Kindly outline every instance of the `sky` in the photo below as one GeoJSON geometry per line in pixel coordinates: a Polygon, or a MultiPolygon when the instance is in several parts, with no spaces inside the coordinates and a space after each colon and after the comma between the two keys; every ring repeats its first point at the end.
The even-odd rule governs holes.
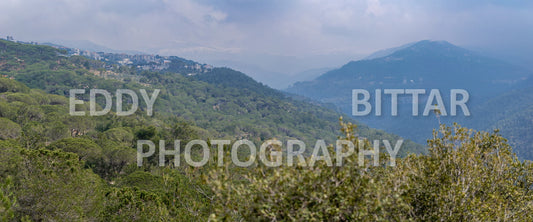
{"type": "Polygon", "coordinates": [[[258,80],[276,88],[284,88],[292,81],[313,77],[328,68],[338,67],[350,61],[359,59],[375,51],[425,39],[445,40],[457,45],[518,61],[523,64],[533,64],[533,16],[533,1],[505,0],[470,1],[466,0],[304,0],[196,0],[34,0],[1,0],[0,5],[0,37],[12,36],[17,40],[61,43],[81,41],[87,41],[116,50],[131,50],[160,55],[174,55],[218,66],[228,66],[244,72],[258,80]]]}

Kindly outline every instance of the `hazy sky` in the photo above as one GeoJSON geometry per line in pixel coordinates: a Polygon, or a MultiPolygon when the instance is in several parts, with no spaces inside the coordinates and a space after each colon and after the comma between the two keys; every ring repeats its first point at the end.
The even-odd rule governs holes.
{"type": "MultiPolygon", "coordinates": [[[[217,65],[236,66],[260,79],[268,75],[292,74],[308,69],[337,66],[377,50],[401,45],[406,43],[425,39],[446,40],[455,44],[488,51],[505,53],[512,58],[533,53],[533,1],[519,0],[480,1],[456,0],[389,0],[340,1],[334,0],[274,0],[270,1],[248,0],[27,0],[0,0],[0,36],[10,35],[20,40],[33,41],[87,40],[114,49],[135,50],[166,55],[175,55],[217,65]]],[[[525,60],[533,57],[520,57],[525,60]]]]}

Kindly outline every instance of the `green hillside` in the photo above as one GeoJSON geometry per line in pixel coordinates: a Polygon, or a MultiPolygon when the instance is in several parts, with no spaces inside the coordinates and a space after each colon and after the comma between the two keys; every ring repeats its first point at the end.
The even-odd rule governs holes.
{"type": "MultiPolygon", "coordinates": [[[[258,142],[273,137],[280,139],[295,138],[307,141],[338,138],[351,141],[355,152],[369,149],[372,141],[358,142],[360,138],[397,140],[399,137],[363,126],[339,121],[339,114],[319,105],[293,99],[254,81],[242,73],[226,68],[193,69],[182,67],[173,67],[189,73],[141,70],[134,66],[127,66],[75,56],[69,56],[63,51],[48,47],[25,45],[0,40],[0,186],[0,221],[306,221],[392,221],[412,220],[416,221],[439,220],[459,221],[478,220],[531,220],[533,172],[531,163],[519,161],[503,138],[497,134],[474,132],[456,125],[452,128],[442,125],[428,142],[429,150],[426,155],[404,154],[409,151],[424,152],[424,147],[407,141],[393,167],[386,154],[380,155],[376,166],[371,166],[372,160],[354,155],[345,158],[342,166],[327,166],[325,161],[317,161],[314,166],[284,166],[272,168],[259,163],[247,168],[237,167],[227,160],[221,168],[216,166],[216,160],[229,157],[229,152],[218,155],[214,149],[209,152],[214,156],[205,167],[193,167],[188,165],[172,166],[173,159],[169,156],[163,159],[165,166],[159,167],[158,153],[144,160],[141,166],[136,165],[136,140],[166,140],[165,147],[170,148],[174,139],[186,142],[196,139],[245,138],[258,142]],[[146,104],[141,104],[139,111],[127,116],[119,116],[115,110],[104,116],[73,116],[69,114],[69,91],[73,88],[87,89],[98,88],[113,92],[117,89],[148,90],[162,89],[152,117],[146,114],[146,104]]],[[[328,145],[327,151],[333,156],[342,151],[328,145]]],[[[91,108],[86,103],[77,107],[77,111],[87,111],[91,108]]],[[[201,151],[193,148],[192,159],[199,159],[201,151]]],[[[306,164],[314,156],[305,156],[306,164]]],[[[103,101],[97,100],[100,106],[105,106],[103,101]]],[[[88,99],[87,93],[80,98],[88,99]]],[[[239,158],[247,157],[240,153],[239,158]]]]}
{"type": "MultiPolygon", "coordinates": [[[[280,92],[262,85],[242,73],[226,68],[215,68],[205,72],[183,74],[169,71],[181,69],[171,65],[172,70],[152,71],[143,71],[131,66],[121,66],[78,56],[64,56],[62,51],[50,47],[36,46],[39,50],[35,50],[32,46],[2,41],[0,47],[4,49],[1,55],[4,61],[20,60],[16,65],[0,66],[1,74],[11,77],[33,88],[41,89],[48,93],[66,96],[71,88],[89,89],[98,88],[113,92],[117,89],[131,89],[137,91],[142,88],[162,90],[155,105],[156,114],[166,117],[176,117],[204,129],[205,135],[211,138],[245,138],[255,141],[277,138],[281,140],[292,138],[314,143],[315,139],[324,139],[332,144],[338,135],[338,120],[341,115],[326,108],[288,98],[280,92]]],[[[360,134],[368,138],[397,140],[400,138],[361,125],[360,134]]],[[[402,153],[415,152],[423,152],[424,148],[417,144],[406,141],[402,153]]],[[[190,62],[184,63],[180,59],[178,64],[191,66],[190,62]]],[[[181,70],[189,72],[193,70],[181,70]]]]}

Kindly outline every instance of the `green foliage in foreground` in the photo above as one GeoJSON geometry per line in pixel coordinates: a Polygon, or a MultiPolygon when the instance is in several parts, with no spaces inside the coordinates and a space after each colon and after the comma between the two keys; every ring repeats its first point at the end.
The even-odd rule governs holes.
{"type": "MultiPolygon", "coordinates": [[[[197,132],[185,122],[150,121],[139,115],[121,118],[107,116],[96,118],[68,118],[60,98],[32,90],[30,100],[22,94],[12,98],[12,92],[0,94],[0,112],[3,118],[20,127],[20,135],[0,140],[0,213],[5,220],[132,221],[168,221],[227,220],[336,221],[357,220],[368,221],[403,220],[445,220],[449,221],[482,220],[529,220],[532,203],[533,166],[528,162],[520,162],[504,139],[496,133],[475,132],[458,126],[440,128],[429,142],[430,152],[426,155],[412,155],[397,160],[395,167],[387,166],[388,156],[382,156],[381,166],[371,168],[368,159],[364,166],[358,166],[357,154],[346,158],[342,167],[330,167],[320,160],[311,168],[297,166],[291,167],[266,168],[261,165],[249,168],[240,168],[230,165],[216,169],[213,159],[204,168],[182,167],[158,167],[156,158],[148,159],[144,167],[135,167],[133,141],[140,138],[153,140],[182,138],[193,139],[198,138],[197,132]]],[[[355,125],[340,123],[344,139],[356,141],[355,125]]]]}
{"type": "Polygon", "coordinates": [[[197,128],[177,118],[167,119],[150,119],[138,114],[127,117],[118,117],[112,114],[100,117],[77,117],[68,115],[68,107],[65,97],[47,94],[35,89],[25,92],[15,92],[10,88],[0,95],[0,221],[22,220],[47,221],[130,221],[191,220],[208,216],[209,203],[207,199],[209,188],[185,169],[155,168],[156,155],[153,159],[148,159],[146,167],[135,167],[135,141],[139,139],[157,140],[190,139],[197,139],[197,128]]]}
{"type": "MultiPolygon", "coordinates": [[[[429,141],[430,151],[428,155],[412,155],[396,161],[397,167],[386,166],[389,158],[382,158],[382,166],[370,168],[368,159],[365,167],[357,165],[357,154],[345,159],[342,167],[327,167],[324,161],[320,161],[311,168],[306,167],[254,168],[241,176],[221,169],[211,172],[209,179],[217,200],[214,213],[209,217],[214,220],[245,221],[257,220],[264,221],[402,221],[406,220],[425,221],[531,221],[533,217],[530,213],[533,209],[533,166],[528,162],[522,162],[517,159],[504,139],[496,133],[474,132],[456,125],[449,127],[442,125],[440,129],[434,132],[434,138],[429,141]]],[[[346,138],[355,141],[352,124],[343,124],[346,138]]]]}
{"type": "Polygon", "coordinates": [[[15,197],[13,192],[12,177],[8,176],[2,184],[0,184],[0,221],[8,221],[14,218],[15,214],[14,215],[15,212],[13,208],[16,206],[16,197],[15,197]]]}

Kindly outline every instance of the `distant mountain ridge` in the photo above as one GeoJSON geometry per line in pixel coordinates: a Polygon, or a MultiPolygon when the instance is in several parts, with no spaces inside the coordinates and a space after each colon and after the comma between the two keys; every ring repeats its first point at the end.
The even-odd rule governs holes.
{"type": "Polygon", "coordinates": [[[336,92],[340,89],[351,89],[355,87],[364,88],[408,87],[435,88],[457,88],[464,87],[482,94],[487,93],[492,94],[506,90],[514,84],[525,79],[531,75],[531,71],[505,63],[496,59],[486,57],[456,46],[444,41],[433,41],[425,40],[410,45],[391,54],[386,56],[368,60],[360,60],[350,62],[340,68],[325,73],[314,80],[296,83],[291,87],[287,89],[288,92],[305,95],[322,99],[330,97],[330,92],[336,92]],[[310,88],[317,88],[313,92],[309,91],[310,88]]]}
{"type": "MultiPolygon", "coordinates": [[[[326,103],[336,104],[344,113],[352,115],[352,89],[365,89],[372,93],[376,89],[439,89],[444,99],[445,106],[449,108],[449,95],[450,89],[466,89],[470,95],[468,104],[473,116],[439,117],[443,123],[459,122],[469,126],[475,126],[481,130],[489,130],[496,124],[481,118],[496,109],[483,106],[485,102],[498,97],[506,92],[527,86],[531,83],[526,81],[533,73],[529,70],[459,47],[445,41],[437,41],[423,40],[383,52],[377,53],[368,59],[352,61],[337,69],[325,73],[312,81],[298,82],[285,91],[304,96],[326,103]],[[483,110],[476,107],[487,107],[483,110]]],[[[382,97],[383,111],[383,116],[366,116],[354,118],[371,126],[395,133],[418,142],[423,143],[431,134],[432,129],[437,127],[437,119],[431,115],[427,117],[411,117],[411,97],[400,95],[398,100],[399,116],[395,117],[390,117],[390,97],[382,97]]],[[[419,102],[419,110],[424,108],[427,97],[427,92],[419,102]]],[[[530,149],[521,145],[517,150],[530,149]]],[[[523,101],[529,105],[533,101],[523,101]]],[[[533,155],[527,157],[533,158],[533,155]]]]}
{"type": "MultiPolygon", "coordinates": [[[[386,81],[395,84],[404,82],[404,80],[422,85],[442,86],[446,83],[455,85],[466,82],[470,83],[474,82],[499,83],[513,83],[524,79],[530,74],[529,70],[524,70],[501,61],[483,56],[443,41],[438,42],[425,40],[418,42],[407,47],[396,51],[387,56],[369,60],[352,61],[339,69],[328,72],[316,79],[319,80],[346,80],[350,81],[354,77],[360,77],[367,80],[377,80],[390,79],[386,81]]],[[[384,83],[380,85],[388,85],[384,83]]]]}

